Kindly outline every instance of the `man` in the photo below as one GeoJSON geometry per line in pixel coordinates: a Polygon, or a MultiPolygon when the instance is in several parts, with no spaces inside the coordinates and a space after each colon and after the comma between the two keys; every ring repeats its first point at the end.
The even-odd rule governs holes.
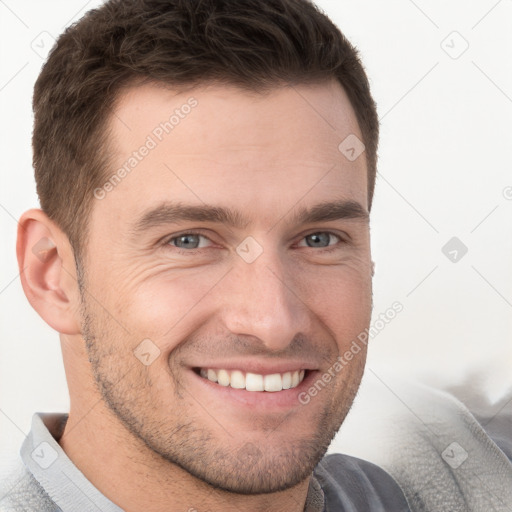
{"type": "Polygon", "coordinates": [[[35,85],[34,167],[41,206],[21,216],[17,249],[23,287],[32,306],[60,336],[71,402],[69,414],[37,414],[21,452],[25,468],[18,481],[2,491],[2,510],[125,511],[409,511],[401,488],[385,471],[368,462],[342,455],[323,456],[353,403],[365,367],[366,346],[363,342],[353,357],[344,357],[370,322],[372,299],[369,219],[376,173],[378,120],[365,73],[355,50],[330,21],[306,0],[114,0],[89,13],[60,37],[35,85]]]}

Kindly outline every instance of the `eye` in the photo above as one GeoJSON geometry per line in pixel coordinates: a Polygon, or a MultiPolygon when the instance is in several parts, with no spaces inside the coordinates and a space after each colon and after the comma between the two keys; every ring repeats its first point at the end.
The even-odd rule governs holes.
{"type": "Polygon", "coordinates": [[[175,247],[182,249],[197,249],[207,247],[211,241],[205,236],[197,233],[183,233],[172,238],[168,240],[167,244],[172,245],[175,247]]]}
{"type": "Polygon", "coordinates": [[[312,233],[304,237],[298,245],[301,246],[305,246],[315,248],[321,248],[328,247],[334,245],[338,242],[343,241],[340,236],[330,232],[315,232],[317,233],[312,233]],[[305,245],[301,242],[306,241],[305,245]],[[333,241],[334,239],[334,243],[330,243],[333,241]]]}

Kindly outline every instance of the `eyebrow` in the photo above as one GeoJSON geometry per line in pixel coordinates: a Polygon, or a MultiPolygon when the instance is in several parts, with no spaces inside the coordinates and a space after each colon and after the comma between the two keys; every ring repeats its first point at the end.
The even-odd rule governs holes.
{"type": "MultiPolygon", "coordinates": [[[[159,226],[187,221],[210,222],[223,224],[233,228],[241,229],[245,228],[250,224],[250,220],[240,212],[229,208],[211,205],[189,205],[181,203],[164,202],[142,214],[131,231],[135,235],[159,226]]],[[[301,207],[291,217],[288,223],[293,224],[304,224],[331,221],[344,219],[368,222],[370,213],[359,203],[351,200],[337,200],[317,204],[311,207],[301,207]]]]}

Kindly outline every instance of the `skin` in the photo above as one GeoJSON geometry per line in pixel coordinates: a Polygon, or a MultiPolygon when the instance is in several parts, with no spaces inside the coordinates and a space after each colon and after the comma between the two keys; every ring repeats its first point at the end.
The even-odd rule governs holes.
{"type": "Polygon", "coordinates": [[[120,97],[109,127],[113,174],[171,112],[194,97],[199,104],[103,199],[94,201],[80,277],[76,271],[73,251],[65,234],[40,210],[28,210],[20,220],[18,252],[24,290],[33,307],[60,335],[71,405],[68,422],[59,443],[73,462],[100,491],[126,511],[198,510],[303,511],[311,474],[349,410],[363,374],[366,355],[365,347],[305,406],[296,397],[323,375],[370,323],[372,269],[368,218],[342,219],[297,224],[292,217],[301,208],[332,200],[351,200],[368,210],[365,154],[351,163],[337,148],[350,133],[362,138],[353,110],[343,89],[335,81],[306,86],[278,87],[263,95],[211,83],[182,93],[151,84],[129,88],[120,97]],[[309,369],[306,379],[282,404],[275,398],[279,393],[236,391],[232,393],[199,377],[191,368],[223,368],[229,364],[236,368],[254,364],[268,373],[285,364],[309,369]],[[209,220],[166,222],[134,234],[134,227],[143,213],[166,200],[188,205],[229,207],[247,218],[245,226],[233,227],[209,220]],[[201,232],[201,249],[179,248],[171,238],[192,229],[201,232]],[[250,235],[264,251],[250,264],[235,249],[250,235]],[[146,338],[160,353],[150,365],[142,364],[133,351],[146,338]],[[310,246],[311,234],[327,232],[340,236],[322,237],[328,246],[310,246]],[[32,250],[43,239],[49,240],[41,257],[32,250]]]}

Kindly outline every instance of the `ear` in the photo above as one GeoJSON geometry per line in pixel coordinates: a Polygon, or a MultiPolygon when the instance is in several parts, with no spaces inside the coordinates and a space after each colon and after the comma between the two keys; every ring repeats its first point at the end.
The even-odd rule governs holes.
{"type": "Polygon", "coordinates": [[[80,297],[76,273],[74,253],[67,237],[57,225],[40,209],[32,209],[23,214],[18,224],[17,251],[17,256],[22,286],[25,294],[32,306],[48,325],[63,334],[80,334],[80,297]]]}

